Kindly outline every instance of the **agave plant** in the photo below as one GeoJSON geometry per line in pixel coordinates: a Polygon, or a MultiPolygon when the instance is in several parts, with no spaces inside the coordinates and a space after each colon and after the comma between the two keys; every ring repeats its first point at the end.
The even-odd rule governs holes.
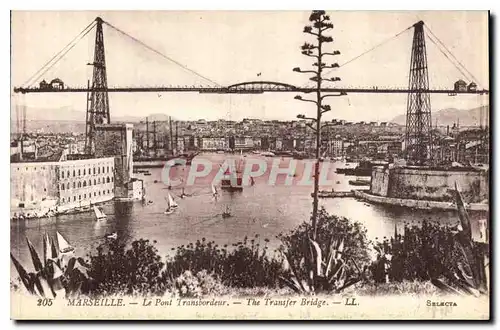
{"type": "Polygon", "coordinates": [[[289,252],[284,253],[288,264],[290,268],[290,275],[288,278],[280,277],[281,281],[294,291],[298,293],[331,292],[337,293],[359,282],[363,277],[363,273],[356,264],[353,259],[349,259],[356,267],[358,274],[354,276],[348,275],[346,268],[347,262],[343,259],[344,243],[344,239],[331,238],[324,253],[316,241],[308,237],[304,245],[304,257],[301,264],[307,271],[307,278],[301,278],[300,273],[295,267],[289,252]]]}
{"type": "Polygon", "coordinates": [[[488,244],[478,243],[473,241],[470,220],[457,184],[455,182],[455,195],[459,219],[460,221],[457,227],[457,232],[454,237],[454,254],[456,255],[454,267],[448,270],[444,275],[446,281],[436,278],[431,278],[431,282],[436,286],[447,293],[460,294],[478,295],[486,293],[488,289],[486,274],[486,255],[488,244]]]}
{"type": "Polygon", "coordinates": [[[59,252],[54,241],[45,233],[43,240],[43,259],[40,259],[39,255],[30,240],[26,237],[31,258],[34,268],[34,272],[28,272],[24,266],[11,254],[11,259],[19,275],[20,280],[27,291],[31,294],[47,298],[66,297],[76,296],[79,293],[84,281],[88,279],[87,271],[88,266],[82,258],[71,257],[64,253],[59,252]]]}

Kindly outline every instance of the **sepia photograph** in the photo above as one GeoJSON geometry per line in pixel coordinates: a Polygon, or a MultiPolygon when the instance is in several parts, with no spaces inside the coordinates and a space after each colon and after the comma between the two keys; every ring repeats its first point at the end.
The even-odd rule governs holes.
{"type": "Polygon", "coordinates": [[[490,157],[490,13],[486,11],[171,11],[11,11],[10,170],[10,317],[16,320],[491,320],[490,313],[490,157]]]}

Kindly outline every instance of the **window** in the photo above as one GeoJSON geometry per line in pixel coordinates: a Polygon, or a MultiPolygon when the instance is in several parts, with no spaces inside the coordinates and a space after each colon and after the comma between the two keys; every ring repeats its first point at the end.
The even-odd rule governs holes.
{"type": "Polygon", "coordinates": [[[86,187],[87,183],[86,185],[86,181],[83,181],[83,187],[86,187]]]}
{"type": "Polygon", "coordinates": [[[65,203],[65,198],[62,198],[62,203],[65,203]]]}
{"type": "Polygon", "coordinates": [[[98,184],[102,183],[101,182],[101,179],[99,177],[98,179],[98,184]]]}
{"type": "Polygon", "coordinates": [[[110,190],[108,188],[107,193],[110,194],[110,190]]]}
{"type": "Polygon", "coordinates": [[[93,173],[95,176],[96,173],[95,166],[93,169],[93,173]]]}
{"type": "Polygon", "coordinates": [[[78,176],[82,175],[81,174],[81,172],[79,168],[78,170],[78,176]]]}
{"type": "Polygon", "coordinates": [[[107,166],[106,172],[109,173],[109,166],[107,166]]]}
{"type": "Polygon", "coordinates": [[[105,167],[103,165],[102,169],[102,173],[105,173],[105,167]]]}
{"type": "Polygon", "coordinates": [[[92,182],[90,178],[88,181],[88,185],[91,186],[92,184],[92,182]]]}
{"type": "Polygon", "coordinates": [[[77,176],[76,175],[76,173],[74,169],[73,171],[73,177],[77,176]]]}
{"type": "Polygon", "coordinates": [[[94,179],[94,185],[98,184],[96,183],[96,179],[94,179]]]}
{"type": "Polygon", "coordinates": [[[70,176],[70,171],[68,169],[67,174],[68,179],[70,176]]]}
{"type": "Polygon", "coordinates": [[[103,195],[107,194],[106,193],[105,189],[104,191],[103,189],[103,195]]]}
{"type": "Polygon", "coordinates": [[[73,200],[76,201],[76,196],[73,196],[73,200]]]}
{"type": "Polygon", "coordinates": [[[84,200],[86,198],[86,194],[84,194],[84,200]]]}
{"type": "Polygon", "coordinates": [[[97,196],[97,192],[94,192],[94,196],[97,196]]]}
{"type": "Polygon", "coordinates": [[[67,185],[67,189],[70,189],[70,183],[68,181],[67,185]]]}
{"type": "Polygon", "coordinates": [[[111,177],[111,181],[112,183],[114,179],[112,178],[114,177],[111,177]]]}
{"type": "Polygon", "coordinates": [[[61,177],[64,178],[64,171],[61,172],[61,177]]]}
{"type": "Polygon", "coordinates": [[[65,189],[65,185],[63,183],[61,186],[61,190],[64,190],[65,189]]]}
{"type": "Polygon", "coordinates": [[[100,174],[100,167],[98,167],[98,174],[100,174]]]}
{"type": "Polygon", "coordinates": [[[109,183],[110,183],[110,179],[111,178],[107,177],[106,182],[109,183]]]}
{"type": "Polygon", "coordinates": [[[99,190],[99,195],[100,197],[101,193],[99,190]]]}
{"type": "Polygon", "coordinates": [[[83,170],[83,175],[86,175],[86,169],[83,170]]]}
{"type": "Polygon", "coordinates": [[[76,187],[76,183],[74,181],[73,183],[73,189],[77,188],[76,187]]]}
{"type": "Polygon", "coordinates": [[[78,182],[78,188],[81,188],[81,182],[78,182]]]}

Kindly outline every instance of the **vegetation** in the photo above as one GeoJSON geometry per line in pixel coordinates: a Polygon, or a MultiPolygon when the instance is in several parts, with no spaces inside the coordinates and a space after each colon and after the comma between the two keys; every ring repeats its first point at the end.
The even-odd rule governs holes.
{"type": "Polygon", "coordinates": [[[464,206],[463,197],[456,186],[455,195],[460,223],[455,227],[441,226],[424,221],[421,226],[405,226],[402,234],[398,234],[396,226],[394,236],[376,244],[375,248],[378,253],[377,260],[370,266],[374,282],[379,283],[411,281],[430,281],[438,288],[448,293],[459,294],[472,294],[477,295],[486,293],[488,289],[486,274],[486,258],[488,254],[488,244],[472,241],[470,220],[464,206]]]}
{"type": "Polygon", "coordinates": [[[274,256],[268,254],[268,240],[261,241],[258,235],[251,239],[246,238],[230,247],[217,245],[204,239],[175,249],[175,254],[163,261],[153,243],[142,239],[132,242],[130,247],[112,240],[98,246],[96,254],[90,255],[88,261],[59,253],[54,243],[46,234],[43,241],[43,260],[28,239],[28,246],[34,268],[34,272],[29,272],[11,255],[12,260],[19,274],[20,283],[10,283],[13,290],[26,289],[29,293],[45,297],[67,297],[82,294],[93,297],[116,295],[160,296],[168,293],[182,297],[201,297],[207,295],[222,295],[244,289],[259,295],[274,292],[287,288],[294,292],[303,294],[320,293],[336,293],[355,290],[369,294],[378,293],[384,294],[419,291],[430,292],[439,289],[446,293],[471,294],[477,295],[487,293],[485,260],[488,255],[487,244],[472,242],[470,222],[457,188],[456,194],[460,223],[457,227],[440,226],[425,222],[420,226],[405,226],[401,235],[395,228],[394,237],[375,244],[374,248],[378,253],[377,259],[371,264],[368,256],[369,246],[364,227],[360,224],[341,217],[330,215],[322,208],[318,215],[316,240],[311,238],[311,225],[304,223],[288,233],[277,235],[282,244],[274,256]]]}
{"type": "Polygon", "coordinates": [[[327,214],[322,208],[318,214],[316,241],[310,237],[311,227],[308,223],[304,223],[287,235],[282,234],[278,236],[284,244],[283,252],[286,257],[290,272],[281,280],[295,292],[315,292],[319,291],[334,292],[339,292],[361,280],[364,272],[360,267],[368,262],[368,241],[366,237],[366,231],[359,222],[352,222],[345,218],[327,214]]]}
{"type": "Polygon", "coordinates": [[[305,70],[297,67],[292,70],[295,72],[304,73],[312,75],[310,80],[316,83],[315,91],[316,99],[306,99],[299,95],[295,96],[295,99],[306,102],[313,103],[316,107],[316,117],[307,117],[303,114],[296,116],[301,119],[306,119],[313,122],[306,124],[315,132],[316,138],[315,162],[314,181],[313,208],[311,220],[312,224],[312,229],[311,238],[316,241],[318,215],[319,209],[318,197],[319,185],[319,163],[321,150],[321,118],[323,114],[331,110],[330,106],[324,103],[325,98],[345,95],[345,93],[335,94],[323,94],[321,85],[325,82],[333,82],[340,81],[339,77],[327,78],[325,70],[339,68],[338,63],[328,64],[324,61],[326,56],[336,56],[341,54],[338,50],[329,52],[325,49],[328,44],[333,42],[333,37],[326,35],[327,31],[333,29],[333,25],[330,20],[330,17],[322,10],[313,10],[309,17],[310,25],[305,26],[303,32],[314,38],[314,44],[306,42],[301,47],[302,54],[313,59],[312,67],[305,70]]]}
{"type": "Polygon", "coordinates": [[[11,282],[11,287],[17,290],[23,288],[31,294],[49,298],[61,297],[71,297],[77,295],[83,291],[87,290],[87,286],[89,279],[87,274],[88,268],[88,264],[81,258],[70,257],[59,252],[56,247],[54,240],[45,235],[43,239],[43,259],[40,258],[32,243],[27,239],[28,246],[34,269],[34,272],[27,272],[25,267],[11,254],[11,259],[19,275],[19,281],[23,286],[11,282]]]}

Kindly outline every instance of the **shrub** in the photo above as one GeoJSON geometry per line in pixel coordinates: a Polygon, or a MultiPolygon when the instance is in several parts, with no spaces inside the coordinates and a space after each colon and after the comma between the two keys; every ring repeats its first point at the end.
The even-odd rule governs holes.
{"type": "Polygon", "coordinates": [[[126,250],[124,245],[114,241],[101,244],[97,249],[97,255],[90,255],[90,265],[89,276],[93,279],[90,293],[94,295],[111,295],[115,294],[138,295],[163,295],[167,286],[167,279],[164,272],[162,272],[164,265],[156,248],[147,240],[141,239],[133,242],[130,249],[126,250]]]}
{"type": "Polygon", "coordinates": [[[281,234],[277,237],[284,243],[281,249],[286,257],[290,270],[289,274],[283,280],[289,287],[298,292],[327,291],[340,291],[362,279],[361,267],[368,262],[368,241],[366,237],[366,230],[359,222],[351,222],[346,218],[330,215],[322,208],[318,213],[317,224],[317,235],[315,240],[311,238],[312,228],[308,223],[304,223],[287,235],[281,234]]]}
{"type": "Polygon", "coordinates": [[[264,286],[269,287],[276,287],[279,283],[278,277],[282,268],[282,259],[278,258],[270,258],[267,254],[268,246],[267,248],[268,239],[261,248],[259,235],[256,235],[254,239],[249,240],[246,236],[243,241],[232,245],[232,249],[228,249],[227,245],[220,247],[212,241],[207,243],[204,238],[200,241],[176,248],[176,253],[167,263],[167,272],[174,277],[180,276],[186,270],[196,273],[204,270],[219,278],[223,284],[229,286],[243,288],[264,286]]]}
{"type": "Polygon", "coordinates": [[[225,292],[224,286],[215,278],[206,271],[205,270],[201,271],[195,275],[190,271],[188,270],[173,280],[172,287],[174,295],[184,298],[197,298],[205,296],[220,295],[224,294],[225,292]]]}

